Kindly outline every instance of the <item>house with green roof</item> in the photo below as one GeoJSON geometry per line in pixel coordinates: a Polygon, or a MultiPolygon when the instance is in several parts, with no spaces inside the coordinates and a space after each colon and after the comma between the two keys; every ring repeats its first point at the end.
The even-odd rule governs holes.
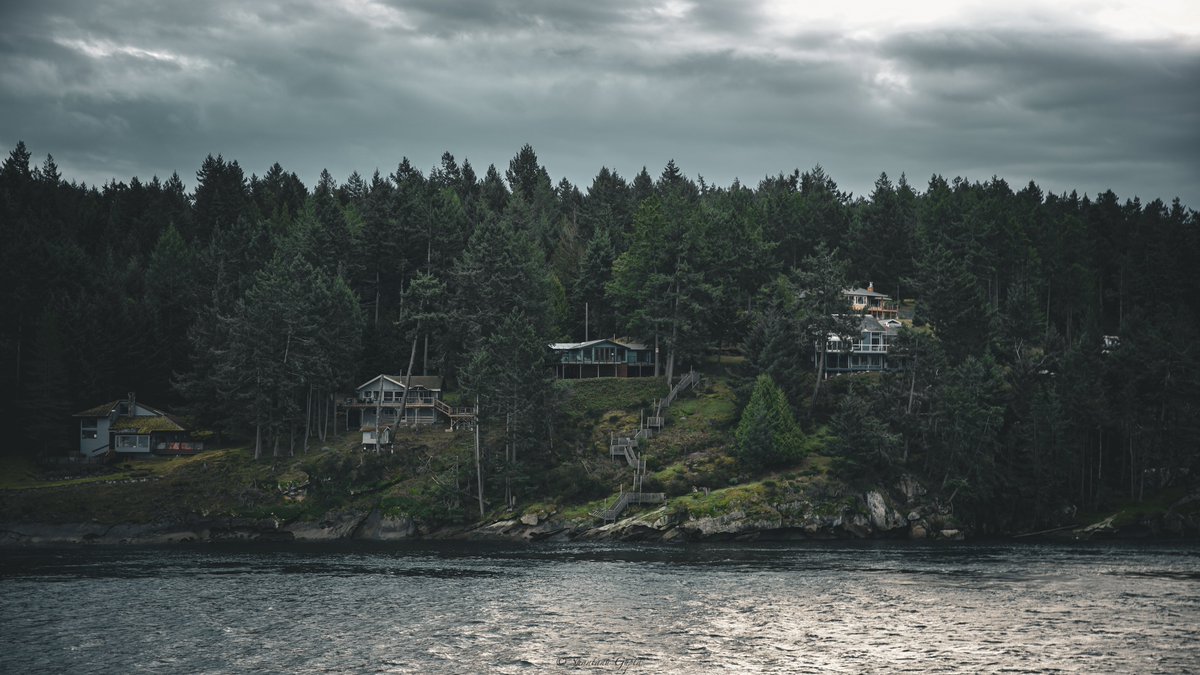
{"type": "Polygon", "coordinates": [[[115,400],[75,414],[80,423],[80,454],[91,459],[108,455],[123,456],[178,455],[194,454],[203,450],[203,442],[195,440],[182,420],[157,408],[138,402],[132,392],[126,398],[115,400]]]}

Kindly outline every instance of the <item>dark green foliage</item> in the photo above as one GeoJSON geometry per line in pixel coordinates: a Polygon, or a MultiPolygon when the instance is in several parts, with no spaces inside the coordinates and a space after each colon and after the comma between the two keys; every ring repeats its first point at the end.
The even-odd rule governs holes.
{"type": "Polygon", "coordinates": [[[759,375],[750,399],[743,412],[735,432],[736,453],[740,461],[749,468],[756,470],[794,464],[802,458],[804,449],[804,436],[795,420],[785,395],[768,375],[759,375]]]}
{"type": "Polygon", "coordinates": [[[811,358],[812,346],[801,337],[805,334],[801,322],[800,299],[797,289],[788,277],[781,275],[771,283],[764,286],[756,303],[756,310],[751,319],[751,326],[742,349],[756,370],[770,376],[783,390],[790,400],[800,400],[808,393],[803,385],[808,384],[805,376],[812,371],[811,358]]]}
{"type": "Polygon", "coordinates": [[[514,307],[479,343],[471,354],[462,374],[462,383],[467,396],[478,399],[481,418],[493,429],[503,428],[503,461],[496,452],[489,453],[494,470],[489,474],[501,482],[507,501],[517,495],[528,496],[523,487],[529,483],[528,467],[537,466],[544,457],[545,448],[537,442],[544,430],[550,428],[549,408],[551,388],[551,360],[543,336],[535,331],[532,318],[514,307]]]}
{"type": "MultiPolygon", "coordinates": [[[[67,451],[78,441],[70,414],[136,390],[140,400],[195,414],[199,423],[246,439],[260,429],[269,448],[301,434],[312,399],[347,392],[358,377],[403,370],[414,353],[414,371],[443,375],[452,391],[458,378],[485,399],[486,429],[507,424],[507,462],[494,453],[489,475],[520,496],[547,484],[567,455],[552,423],[559,402],[543,382],[547,341],[583,339],[584,306],[589,310],[587,337],[625,336],[659,346],[662,369],[730,372],[729,347],[743,344],[747,370],[768,375],[803,412],[806,429],[828,429],[842,471],[887,483],[912,472],[964,518],[993,527],[1054,527],[1072,509],[1096,511],[1120,500],[1149,500],[1158,489],[1184,489],[1200,471],[1200,341],[1200,275],[1195,273],[1200,217],[1177,201],[1045,193],[1033,182],[1015,191],[1000,177],[981,182],[932,176],[923,192],[881,174],[870,195],[853,201],[820,166],[766,178],[754,188],[693,181],[671,160],[656,179],[643,168],[629,180],[602,168],[585,192],[563,179],[555,184],[530,145],[521,148],[503,170],[480,172],[446,152],[426,176],[405,159],[391,175],[352,175],[340,186],[326,172],[311,191],[278,163],[247,180],[238,162],[206,156],[191,194],[178,175],[85,187],[62,175],[53,157],[35,163],[28,147],[18,142],[0,168],[0,406],[32,416],[10,449],[67,451]],[[915,301],[915,329],[901,331],[888,354],[895,372],[823,379],[818,376],[826,337],[856,333],[840,290],[873,281],[879,291],[915,301]]],[[[759,415],[749,458],[775,442],[759,415]]]]}
{"type": "Polygon", "coordinates": [[[37,453],[43,456],[51,455],[65,443],[78,442],[79,427],[77,422],[73,425],[64,422],[73,411],[69,409],[69,402],[62,394],[72,386],[70,375],[66,369],[67,357],[67,342],[60,323],[60,309],[48,306],[40,314],[34,326],[35,343],[28,364],[28,375],[22,398],[22,416],[35,444],[37,453]]]}
{"type": "Polygon", "coordinates": [[[875,404],[876,397],[861,394],[853,389],[841,398],[837,412],[832,418],[831,429],[835,438],[832,449],[842,461],[841,472],[855,478],[869,477],[874,478],[885,477],[902,462],[903,439],[899,433],[893,431],[875,404]]]}

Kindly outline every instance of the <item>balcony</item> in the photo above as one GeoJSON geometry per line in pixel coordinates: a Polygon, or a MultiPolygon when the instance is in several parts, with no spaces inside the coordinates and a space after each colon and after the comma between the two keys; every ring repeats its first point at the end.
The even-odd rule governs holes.
{"type": "Polygon", "coordinates": [[[831,341],[827,343],[827,351],[832,352],[859,353],[875,353],[886,354],[889,350],[889,345],[885,343],[878,343],[852,342],[848,344],[841,342],[831,341]]]}
{"type": "MultiPolygon", "coordinates": [[[[345,407],[350,408],[399,407],[401,403],[401,396],[397,395],[394,399],[385,398],[377,404],[374,398],[368,397],[356,400],[347,398],[347,402],[342,404],[345,407]]],[[[433,407],[435,404],[436,397],[430,396],[420,396],[413,393],[405,402],[405,407],[433,407]]]]}

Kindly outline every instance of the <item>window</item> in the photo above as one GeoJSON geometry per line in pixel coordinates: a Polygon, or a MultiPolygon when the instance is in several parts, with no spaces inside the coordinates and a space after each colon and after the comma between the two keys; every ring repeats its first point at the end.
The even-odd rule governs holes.
{"type": "Polygon", "coordinates": [[[93,419],[83,419],[81,422],[81,439],[95,439],[98,437],[97,420],[93,419]]]}
{"type": "Polygon", "coordinates": [[[115,446],[118,449],[127,449],[136,450],[149,448],[149,435],[117,435],[115,446]]]}

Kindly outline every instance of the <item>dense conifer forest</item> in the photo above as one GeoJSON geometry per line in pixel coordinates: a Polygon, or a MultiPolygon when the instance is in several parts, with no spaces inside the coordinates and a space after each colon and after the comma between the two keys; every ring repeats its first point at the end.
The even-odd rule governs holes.
{"type": "Polygon", "coordinates": [[[674,164],[627,178],[603,167],[587,187],[554,180],[527,145],[504,167],[479,170],[447,153],[426,173],[402,159],[393,172],[336,179],[325,172],[313,187],[276,163],[258,176],[222,156],[204,158],[193,183],[177,176],[90,186],[66,181],[49,155],[40,163],[19,143],[0,168],[1,292],[0,391],[11,427],[8,453],[64,455],[79,445],[72,413],[136,390],[139,399],[186,413],[202,427],[277,451],[334,396],[383,371],[441,374],[464,401],[479,397],[485,425],[502,430],[514,461],[506,476],[543,472],[556,463],[548,443],[555,405],[548,342],[581,340],[594,337],[628,336],[661,346],[663,369],[678,371],[716,357],[741,360],[758,381],[736,435],[742,461],[758,470],[781,466],[817,445],[851,481],[891,480],[909,471],[987,519],[1030,526],[1051,522],[1064,508],[1095,509],[1113,500],[1140,500],[1196,470],[1200,432],[1200,216],[1181,204],[1101,192],[1091,196],[1046,193],[1037,186],[934,176],[922,185],[881,173],[869,195],[849,195],[819,167],[721,187],[690,178],[674,164]],[[901,369],[820,380],[813,348],[838,327],[842,288],[869,284],[903,302],[912,319],[894,346],[901,369]]]}

